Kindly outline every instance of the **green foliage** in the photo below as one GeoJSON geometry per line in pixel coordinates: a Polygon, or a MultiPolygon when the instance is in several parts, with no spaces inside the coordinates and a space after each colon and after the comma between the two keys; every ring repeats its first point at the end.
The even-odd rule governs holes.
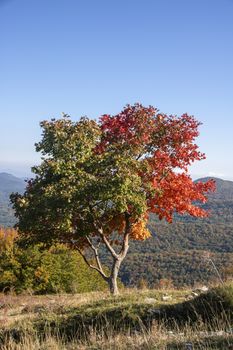
{"type": "Polygon", "coordinates": [[[40,266],[36,269],[35,274],[39,283],[37,288],[36,286],[34,291],[41,293],[51,293],[63,291],[68,292],[76,292],[80,293],[106,289],[106,284],[100,277],[97,272],[89,269],[79,254],[75,251],[68,248],[63,245],[52,246],[48,251],[43,252],[40,266]]]}
{"type": "Polygon", "coordinates": [[[68,292],[75,292],[79,293],[106,289],[106,284],[100,277],[97,272],[93,271],[88,268],[80,255],[75,251],[73,251],[63,245],[52,246],[49,250],[44,249],[40,244],[26,249],[21,249],[15,244],[12,248],[4,251],[0,254],[0,291],[13,289],[17,293],[28,291],[39,294],[47,293],[68,292]]]}
{"type": "Polygon", "coordinates": [[[115,148],[101,154],[97,152],[96,148],[100,139],[101,127],[94,121],[82,117],[79,122],[73,122],[66,116],[62,119],[42,122],[43,134],[42,140],[36,146],[36,150],[44,156],[42,164],[32,169],[35,174],[35,178],[29,181],[24,195],[17,193],[10,196],[18,219],[18,227],[21,233],[27,235],[32,241],[52,243],[56,241],[78,242],[79,247],[82,246],[82,239],[88,235],[96,235],[94,224],[107,228],[110,220],[115,216],[127,211],[130,205],[136,216],[140,216],[146,211],[146,195],[142,188],[142,184],[139,174],[139,165],[130,152],[125,150],[124,155],[115,148]]]}

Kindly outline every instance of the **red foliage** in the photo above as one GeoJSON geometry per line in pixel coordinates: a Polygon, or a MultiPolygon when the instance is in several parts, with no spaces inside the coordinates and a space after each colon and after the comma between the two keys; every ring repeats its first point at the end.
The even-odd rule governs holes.
{"type": "Polygon", "coordinates": [[[193,161],[204,159],[205,155],[198,150],[198,146],[194,142],[195,138],[199,135],[198,130],[200,123],[192,116],[184,114],[180,117],[158,113],[154,107],[150,106],[147,108],[139,104],[133,106],[127,105],[125,109],[120,113],[114,116],[104,115],[100,118],[100,125],[102,132],[102,138],[96,150],[100,154],[106,151],[111,151],[128,152],[144,166],[137,173],[142,178],[147,194],[147,202],[148,212],[153,212],[157,214],[161,220],[163,218],[170,222],[174,212],[181,213],[186,213],[198,217],[203,217],[209,215],[206,211],[193,204],[194,201],[205,202],[207,193],[214,190],[215,186],[214,181],[211,180],[205,183],[194,183],[188,173],[188,167],[193,161]],[[147,186],[149,182],[155,191],[149,191],[147,186]]]}
{"type": "Polygon", "coordinates": [[[182,214],[187,213],[193,216],[200,217],[204,217],[208,215],[208,212],[204,210],[193,204],[192,205],[193,201],[198,201],[204,203],[207,199],[206,194],[210,191],[214,190],[215,184],[213,180],[211,180],[205,183],[194,183],[190,177],[186,173],[177,174],[171,171],[166,177],[158,182],[154,179],[156,182],[155,187],[159,194],[155,196],[148,199],[148,208],[150,208],[150,211],[156,213],[160,219],[164,218],[171,223],[172,219],[172,214],[175,212],[182,214]]]}

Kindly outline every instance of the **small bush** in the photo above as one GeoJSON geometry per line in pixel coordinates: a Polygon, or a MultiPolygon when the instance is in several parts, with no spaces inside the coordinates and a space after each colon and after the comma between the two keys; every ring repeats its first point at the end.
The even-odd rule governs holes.
{"type": "Polygon", "coordinates": [[[24,249],[18,246],[12,235],[9,237],[6,230],[0,237],[0,291],[4,291],[13,290],[17,293],[28,291],[39,294],[64,292],[71,293],[80,293],[106,289],[107,285],[97,272],[89,268],[83,260],[79,253],[61,244],[52,246],[50,249],[46,249],[41,245],[32,246],[24,249]]]}

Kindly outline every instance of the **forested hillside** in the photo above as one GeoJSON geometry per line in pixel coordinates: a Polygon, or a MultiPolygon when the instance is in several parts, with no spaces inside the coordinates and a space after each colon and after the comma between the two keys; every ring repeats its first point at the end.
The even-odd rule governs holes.
{"type": "Polygon", "coordinates": [[[13,211],[11,208],[9,200],[9,195],[13,192],[18,192],[20,193],[24,191],[25,186],[25,182],[24,180],[7,173],[0,173],[0,226],[6,227],[10,227],[14,225],[15,221],[15,219],[13,211]]]}
{"type": "MultiPolygon", "coordinates": [[[[200,219],[194,218],[190,216],[176,216],[172,224],[159,221],[155,216],[151,215],[149,227],[152,234],[152,237],[143,243],[134,242],[131,246],[130,251],[121,272],[121,278],[127,284],[131,285],[138,284],[142,280],[152,286],[161,283],[172,283],[177,286],[181,286],[185,284],[206,283],[215,280],[219,278],[215,270],[211,261],[217,266],[223,279],[230,274],[231,267],[233,266],[233,182],[219,179],[215,179],[216,183],[216,191],[209,196],[209,201],[201,207],[210,210],[209,217],[200,219]],[[170,281],[162,281],[167,278],[170,281]]],[[[199,179],[204,182],[210,178],[199,179]]]]}
{"type": "MultiPolygon", "coordinates": [[[[151,214],[149,228],[152,234],[151,238],[143,242],[138,242],[132,241],[128,255],[121,269],[120,276],[123,282],[127,285],[134,285],[147,284],[150,286],[155,286],[159,284],[168,284],[172,283],[176,286],[191,285],[198,283],[206,283],[211,280],[212,281],[218,278],[211,261],[212,260],[219,270],[223,279],[227,272],[233,264],[233,182],[219,179],[215,179],[217,189],[215,193],[210,195],[208,203],[202,206],[210,211],[210,216],[203,219],[197,219],[190,216],[176,216],[172,224],[159,220],[151,214]]],[[[9,174],[0,173],[0,225],[5,227],[12,226],[15,222],[14,215],[9,203],[9,194],[14,191],[23,192],[25,185],[24,181],[9,174]]],[[[206,181],[210,178],[204,178],[200,181],[206,181]]],[[[106,255],[104,259],[107,264],[108,259],[106,255]]]]}

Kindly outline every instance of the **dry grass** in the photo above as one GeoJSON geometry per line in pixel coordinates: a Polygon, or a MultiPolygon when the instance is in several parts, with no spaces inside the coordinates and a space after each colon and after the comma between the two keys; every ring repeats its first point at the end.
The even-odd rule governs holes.
{"type": "Polygon", "coordinates": [[[47,314],[50,313],[63,313],[64,309],[66,311],[75,308],[79,308],[84,305],[87,306],[95,306],[96,302],[100,302],[104,305],[106,303],[113,303],[114,305],[118,305],[131,302],[138,303],[142,302],[159,305],[161,303],[163,295],[168,295],[172,298],[167,300],[167,304],[176,303],[185,300],[186,296],[190,294],[190,290],[166,290],[166,292],[162,290],[151,290],[123,289],[121,292],[121,296],[115,298],[105,292],[94,292],[79,294],[40,295],[32,295],[28,294],[20,295],[16,295],[11,293],[7,294],[0,293],[0,327],[7,327],[18,321],[25,319],[32,319],[43,313],[47,314]]]}
{"type": "Polygon", "coordinates": [[[182,325],[173,322],[172,329],[167,319],[154,318],[148,328],[144,318],[151,310],[155,313],[163,307],[178,311],[183,302],[187,303],[191,291],[186,290],[171,290],[167,291],[159,290],[123,290],[121,296],[115,298],[102,292],[70,295],[49,295],[41,296],[23,295],[19,296],[11,295],[0,295],[0,319],[2,332],[0,336],[2,340],[1,350],[85,350],[127,350],[131,349],[142,350],[159,349],[163,350],[188,349],[189,341],[195,350],[220,349],[224,350],[233,349],[233,337],[231,320],[227,317],[219,318],[217,314],[215,320],[211,324],[205,323],[200,317],[193,325],[189,322],[182,325]],[[85,332],[81,336],[76,332],[79,327],[85,327],[85,332]],[[122,328],[118,326],[125,322],[126,326],[122,328]],[[89,322],[95,319],[97,323],[89,322]],[[5,331],[9,331],[5,337],[5,331]]]}
{"type": "Polygon", "coordinates": [[[89,292],[91,293],[75,294],[43,295],[34,295],[26,294],[22,295],[6,294],[0,294],[0,327],[8,327],[18,321],[21,321],[25,319],[30,320],[37,317],[43,313],[59,313],[59,311],[66,310],[71,308],[75,308],[90,303],[94,303],[99,300],[109,299],[109,295],[104,292],[89,292]]]}
{"type": "Polygon", "coordinates": [[[92,329],[89,330],[89,337],[83,341],[75,339],[75,337],[68,342],[60,337],[52,336],[48,333],[42,341],[39,336],[33,335],[28,336],[27,334],[18,342],[11,338],[1,347],[1,350],[78,350],[127,350],[131,349],[140,350],[153,350],[158,349],[163,350],[188,349],[187,345],[190,343],[193,345],[193,349],[205,350],[222,349],[222,350],[233,349],[233,336],[222,330],[212,332],[196,329],[197,330],[188,328],[180,332],[178,328],[175,332],[168,332],[165,326],[156,326],[156,324],[150,332],[142,328],[140,332],[133,334],[115,334],[111,333],[111,329],[108,329],[106,335],[106,329],[101,332],[96,332],[92,329]]]}

